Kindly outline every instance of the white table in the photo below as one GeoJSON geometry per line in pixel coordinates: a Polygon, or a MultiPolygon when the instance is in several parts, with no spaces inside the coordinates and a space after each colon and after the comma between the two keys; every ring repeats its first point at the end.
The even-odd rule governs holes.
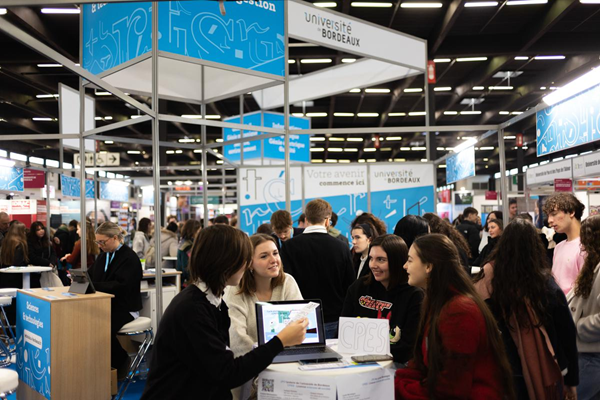
{"type": "Polygon", "coordinates": [[[163,259],[163,261],[177,261],[177,257],[176,256],[174,257],[169,256],[165,256],[161,259],[163,259]]]}
{"type": "Polygon", "coordinates": [[[30,282],[30,273],[36,273],[47,272],[52,270],[52,268],[48,266],[29,266],[25,267],[21,266],[11,266],[11,267],[0,269],[0,273],[18,273],[23,275],[23,289],[31,289],[30,282]]]}

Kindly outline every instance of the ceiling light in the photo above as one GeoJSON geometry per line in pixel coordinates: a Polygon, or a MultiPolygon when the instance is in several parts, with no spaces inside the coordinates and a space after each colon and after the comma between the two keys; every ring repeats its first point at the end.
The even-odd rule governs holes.
{"type": "Polygon", "coordinates": [[[402,140],[402,137],[398,136],[397,137],[391,136],[393,137],[387,137],[386,140],[389,141],[397,141],[402,140]]]}
{"type": "Polygon", "coordinates": [[[553,91],[558,89],[558,87],[554,87],[553,86],[549,87],[549,90],[553,90],[553,91]]]}
{"type": "Polygon", "coordinates": [[[341,152],[344,150],[341,148],[332,147],[327,149],[329,150],[327,151],[332,152],[341,152]]]}
{"type": "Polygon", "coordinates": [[[7,13],[7,9],[5,8],[0,8],[0,15],[5,15],[7,13]]]}
{"type": "Polygon", "coordinates": [[[433,59],[434,63],[448,63],[452,61],[450,58],[440,58],[436,59],[433,59]]]}
{"type": "Polygon", "coordinates": [[[580,0],[580,3],[583,4],[600,4],[600,0],[580,0]]]}
{"type": "Polygon", "coordinates": [[[37,67],[42,68],[55,68],[62,67],[62,64],[50,63],[40,63],[42,64],[37,64],[37,67]]]}
{"type": "Polygon", "coordinates": [[[483,158],[484,163],[485,162],[488,162],[490,160],[487,158],[483,158]]]}
{"type": "Polygon", "coordinates": [[[130,150],[126,152],[128,153],[126,154],[141,154],[141,151],[137,150],[130,150]]]}
{"type": "Polygon", "coordinates": [[[195,143],[195,139],[185,138],[181,139],[179,139],[178,142],[181,143],[195,143]]]}
{"type": "Polygon", "coordinates": [[[374,148],[366,148],[362,151],[367,152],[375,152],[378,150],[374,148]]]}
{"type": "Polygon", "coordinates": [[[487,61],[488,58],[486,57],[466,57],[464,58],[457,58],[456,61],[459,62],[470,62],[483,61],[487,61]]]}
{"type": "Polygon", "coordinates": [[[513,86],[489,86],[488,89],[491,90],[513,90],[513,86]]]}
{"type": "Polygon", "coordinates": [[[510,0],[505,3],[509,6],[529,5],[542,4],[547,4],[549,0],[510,0]]]}
{"type": "Polygon", "coordinates": [[[348,92],[353,93],[360,93],[361,91],[361,89],[357,88],[353,88],[355,89],[352,89],[348,92]]]}
{"type": "Polygon", "coordinates": [[[524,113],[521,111],[514,111],[510,114],[515,115],[520,115],[524,113]]]}
{"type": "Polygon", "coordinates": [[[537,60],[564,60],[566,57],[563,55],[551,55],[549,56],[535,56],[534,59],[537,60]]]}
{"type": "Polygon", "coordinates": [[[600,68],[597,68],[576,79],[550,94],[542,98],[544,102],[549,105],[553,105],[571,97],[600,83],[600,68]]]}
{"type": "Polygon", "coordinates": [[[390,93],[390,89],[382,88],[368,88],[364,90],[366,91],[364,92],[369,93],[390,93]]]}
{"type": "Polygon", "coordinates": [[[95,94],[97,96],[111,96],[112,94],[110,92],[104,91],[96,91],[95,94]]]}
{"type": "Polygon", "coordinates": [[[516,136],[504,136],[504,139],[507,140],[512,140],[516,139],[516,136]]]}
{"type": "Polygon", "coordinates": [[[344,148],[344,152],[358,152],[358,149],[356,148],[344,148]]]}
{"type": "Polygon", "coordinates": [[[434,92],[438,92],[451,91],[452,89],[452,87],[435,87],[434,90],[434,92]]]}
{"type": "Polygon", "coordinates": [[[404,116],[408,115],[404,112],[393,112],[388,114],[389,117],[396,117],[404,116]]]}
{"type": "Polygon", "coordinates": [[[524,61],[529,60],[529,57],[525,56],[517,56],[513,58],[515,59],[514,60],[524,61]]]}
{"type": "Polygon", "coordinates": [[[294,59],[288,59],[288,64],[295,64],[296,62],[296,60],[294,59]]]}
{"type": "Polygon", "coordinates": [[[440,8],[444,5],[443,4],[438,2],[414,2],[416,3],[408,2],[402,2],[401,4],[401,8],[440,8]]]}
{"type": "Polygon", "coordinates": [[[462,111],[461,110],[460,115],[479,115],[483,112],[479,111],[462,111]]]}
{"type": "Polygon", "coordinates": [[[42,8],[40,13],[47,14],[79,14],[80,12],[81,11],[77,8],[42,8]]]}
{"type": "Polygon", "coordinates": [[[483,86],[475,86],[471,89],[478,91],[481,90],[485,90],[485,87],[483,86]]]}
{"type": "Polygon", "coordinates": [[[447,115],[458,115],[458,111],[444,111],[444,113],[442,114],[447,115]]]}
{"type": "Polygon", "coordinates": [[[519,76],[523,74],[523,71],[498,71],[491,77],[500,79],[509,78],[514,78],[519,76]]]}
{"type": "MultiPolygon", "coordinates": [[[[202,116],[200,115],[189,115],[185,114],[180,116],[183,118],[194,119],[202,119],[202,116]]],[[[219,115],[206,115],[206,119],[219,119],[222,117],[219,115]]]]}
{"type": "Polygon", "coordinates": [[[113,117],[111,116],[106,116],[105,115],[104,120],[113,120],[113,117]]]}
{"type": "Polygon", "coordinates": [[[498,4],[498,2],[494,1],[483,1],[481,2],[466,2],[464,6],[467,8],[482,7],[496,7],[498,4]]]}
{"type": "Polygon", "coordinates": [[[102,117],[94,117],[94,120],[97,121],[101,121],[102,119],[102,117]]]}
{"type": "Polygon", "coordinates": [[[334,115],[336,117],[354,117],[354,113],[340,112],[335,112],[334,115]]]}
{"type": "Polygon", "coordinates": [[[543,86],[539,88],[541,89],[539,90],[545,90],[548,88],[544,86],[543,86]]]}
{"type": "Polygon", "coordinates": [[[323,163],[323,160],[319,159],[313,159],[312,158],[311,163],[323,163]]]}
{"type": "Polygon", "coordinates": [[[40,94],[35,96],[39,99],[52,98],[58,98],[59,96],[59,94],[40,94]]]}
{"type": "Polygon", "coordinates": [[[383,8],[388,8],[392,7],[392,3],[382,2],[352,2],[351,5],[353,7],[364,7],[383,8]]]}
{"type": "Polygon", "coordinates": [[[345,141],[345,139],[341,137],[329,137],[329,141],[335,141],[340,142],[341,140],[341,142],[345,141]]]}
{"type": "Polygon", "coordinates": [[[356,59],[354,58],[344,58],[340,61],[343,63],[352,63],[356,62],[356,59]]]}
{"type": "Polygon", "coordinates": [[[358,112],[357,117],[378,117],[379,115],[379,113],[374,113],[364,112],[363,113],[359,113],[358,112]]]}
{"type": "Polygon", "coordinates": [[[310,112],[305,114],[306,117],[327,117],[328,113],[326,112],[310,112]]]}
{"type": "Polygon", "coordinates": [[[381,148],[380,150],[385,152],[390,151],[392,151],[392,148],[391,147],[387,147],[385,148],[381,148]]]}
{"type": "Polygon", "coordinates": [[[426,112],[425,111],[421,111],[419,112],[410,112],[409,111],[408,116],[426,116],[426,112]]]}
{"type": "Polygon", "coordinates": [[[108,141],[104,141],[105,144],[114,144],[114,141],[106,140],[108,141]]]}
{"type": "Polygon", "coordinates": [[[310,152],[323,152],[325,149],[321,147],[312,147],[314,148],[310,148],[310,152]]]}
{"type": "Polygon", "coordinates": [[[313,3],[314,6],[324,8],[333,8],[337,6],[337,3],[333,2],[317,2],[313,3]]]}
{"type": "Polygon", "coordinates": [[[302,113],[292,113],[292,116],[299,117],[304,117],[304,114],[302,113]]]}
{"type": "Polygon", "coordinates": [[[328,163],[336,163],[339,161],[335,159],[326,159],[325,162],[328,163]]]}
{"type": "Polygon", "coordinates": [[[424,151],[428,149],[425,147],[412,147],[411,150],[414,151],[424,151]]]}
{"type": "Polygon", "coordinates": [[[36,117],[32,118],[33,121],[37,121],[44,122],[52,121],[56,120],[54,118],[42,117],[36,117]]]}
{"type": "Polygon", "coordinates": [[[300,63],[304,64],[308,64],[327,63],[331,63],[332,61],[333,60],[329,58],[325,58],[319,59],[315,58],[313,59],[302,59],[301,58],[300,63]]]}
{"type": "Polygon", "coordinates": [[[400,151],[409,151],[412,149],[409,147],[402,147],[401,146],[400,151]]]}
{"type": "Polygon", "coordinates": [[[345,140],[349,141],[356,142],[362,142],[363,140],[363,138],[348,138],[345,140]]]}
{"type": "Polygon", "coordinates": [[[421,88],[407,88],[403,90],[405,91],[403,92],[408,93],[418,93],[423,92],[423,89],[421,88]]]}
{"type": "MultiPolygon", "coordinates": [[[[486,147],[481,147],[478,149],[485,151],[490,151],[496,149],[492,146],[484,146],[486,147]]],[[[487,161],[487,159],[484,159],[484,161],[487,161]]]]}
{"type": "Polygon", "coordinates": [[[310,141],[325,141],[325,138],[323,137],[310,137],[310,141]]]}
{"type": "MultiPolygon", "coordinates": [[[[178,154],[182,154],[183,151],[181,150],[176,150],[175,153],[178,154]]],[[[216,152],[218,152],[218,150],[213,150],[216,152]]]]}

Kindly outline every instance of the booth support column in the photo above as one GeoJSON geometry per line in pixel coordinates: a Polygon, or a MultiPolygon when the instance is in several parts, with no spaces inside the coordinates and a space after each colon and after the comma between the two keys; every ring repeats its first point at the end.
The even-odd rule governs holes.
{"type": "Polygon", "coordinates": [[[159,69],[158,28],[158,1],[152,2],[152,109],[154,113],[154,117],[152,121],[152,135],[153,171],[155,231],[154,234],[155,257],[156,313],[156,324],[159,324],[162,317],[163,310],[162,303],[162,263],[160,231],[162,218],[161,217],[160,165],[160,129],[159,110],[160,106],[159,101],[159,69]]]}
{"type": "MultiPolygon", "coordinates": [[[[208,227],[208,201],[207,194],[208,188],[207,165],[207,160],[208,150],[206,146],[207,144],[207,129],[206,125],[202,125],[201,128],[202,154],[202,179],[203,183],[202,187],[203,199],[204,224],[204,228],[208,227]]],[[[205,88],[205,68],[203,64],[201,67],[201,112],[202,120],[206,118],[205,88]]],[[[241,146],[241,157],[243,157],[243,150],[244,144],[242,141],[241,146]]]]}
{"type": "Polygon", "coordinates": [[[500,189],[502,200],[503,222],[504,226],[507,226],[509,222],[509,216],[508,193],[508,182],[506,174],[506,159],[504,137],[504,129],[502,128],[498,130],[498,136],[500,164],[500,189]]]}
{"type": "Polygon", "coordinates": [[[284,61],[285,65],[284,88],[284,113],[285,151],[285,192],[286,210],[291,213],[291,193],[290,160],[289,137],[290,123],[289,119],[290,115],[289,111],[289,46],[288,42],[289,38],[288,15],[288,2],[284,2],[284,19],[285,35],[284,40],[285,48],[284,52],[285,56],[284,61]]]}
{"type": "MultiPolygon", "coordinates": [[[[83,271],[87,271],[87,265],[86,216],[86,174],[85,140],[83,134],[85,130],[85,89],[83,85],[83,78],[79,75],[79,100],[80,104],[79,121],[79,139],[80,161],[80,230],[81,234],[80,241],[80,253],[81,267],[83,271]]],[[[79,59],[80,65],[83,65],[83,15],[80,15],[79,40],[79,59]]],[[[96,187],[94,187],[94,194],[95,196],[96,187]]],[[[62,151],[62,142],[61,144],[61,153],[62,151]]],[[[97,219],[97,214],[94,218],[97,219]]]]}

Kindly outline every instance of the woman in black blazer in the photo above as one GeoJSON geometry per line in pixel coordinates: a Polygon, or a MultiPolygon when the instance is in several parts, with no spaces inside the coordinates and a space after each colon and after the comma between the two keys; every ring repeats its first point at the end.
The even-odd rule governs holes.
{"type": "Polygon", "coordinates": [[[117,332],[126,324],[132,321],[139,316],[139,312],[142,308],[140,285],[143,273],[140,260],[132,249],[123,244],[123,235],[119,226],[110,222],[105,222],[96,229],[96,242],[103,252],[99,255],[90,271],[90,277],[97,291],[108,293],[114,295],[111,301],[111,366],[118,369],[120,373],[127,370],[129,366],[129,359],[127,353],[120,345],[116,336],[117,332]]]}

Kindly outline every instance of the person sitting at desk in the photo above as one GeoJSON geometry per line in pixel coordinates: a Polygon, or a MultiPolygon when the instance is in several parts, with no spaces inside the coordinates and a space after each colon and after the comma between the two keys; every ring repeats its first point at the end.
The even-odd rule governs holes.
{"type": "Polygon", "coordinates": [[[362,317],[384,319],[388,319],[390,326],[390,350],[396,363],[405,363],[412,357],[420,316],[420,310],[424,295],[421,289],[408,285],[408,276],[403,267],[408,257],[408,249],[403,239],[398,236],[388,234],[376,238],[371,242],[369,267],[372,272],[360,278],[349,287],[341,314],[342,317],[362,317]]]}
{"type": "Polygon", "coordinates": [[[193,246],[189,266],[191,284],[174,298],[167,308],[160,323],[154,343],[147,382],[141,400],[189,399],[222,400],[232,399],[231,389],[240,385],[257,375],[271,364],[275,356],[285,347],[303,343],[309,321],[305,318],[290,323],[272,339],[241,357],[235,358],[230,348],[228,307],[222,297],[225,286],[238,286],[248,264],[252,264],[252,244],[244,232],[227,225],[215,225],[199,231],[193,246]]]}
{"type": "Polygon", "coordinates": [[[120,227],[112,222],[105,222],[96,229],[96,243],[103,252],[96,260],[90,272],[90,278],[94,285],[96,290],[114,295],[111,301],[111,366],[117,369],[118,376],[124,378],[129,366],[129,358],[127,352],[122,348],[117,339],[116,334],[124,325],[139,317],[139,312],[142,308],[141,293],[140,289],[142,277],[142,270],[141,263],[135,252],[123,243],[123,235],[120,227]]]}
{"type": "Polygon", "coordinates": [[[240,356],[252,350],[252,345],[258,341],[257,333],[255,304],[259,301],[303,300],[303,298],[296,282],[292,276],[285,273],[281,264],[281,260],[274,237],[263,234],[255,234],[250,237],[254,250],[251,266],[245,271],[239,286],[226,288],[224,299],[230,308],[229,313],[231,320],[231,326],[229,331],[231,342],[231,348],[235,356],[240,356]]]}

